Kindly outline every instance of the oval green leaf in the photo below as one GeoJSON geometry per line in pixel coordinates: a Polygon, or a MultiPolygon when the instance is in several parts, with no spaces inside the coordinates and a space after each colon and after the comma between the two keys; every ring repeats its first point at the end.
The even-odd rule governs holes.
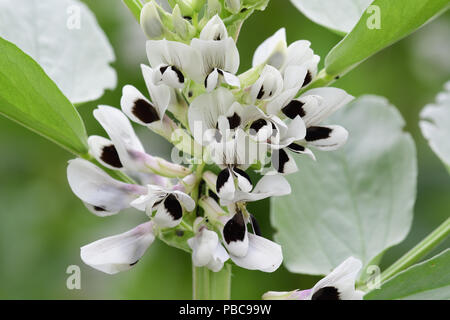
{"type": "Polygon", "coordinates": [[[365,300],[450,300],[450,248],[426,261],[415,265],[405,270],[382,285],[380,289],[373,290],[364,296],[365,300]]]}
{"type": "Polygon", "coordinates": [[[369,5],[374,0],[295,0],[291,0],[292,4],[308,18],[314,22],[340,34],[345,34],[351,31],[369,5]]]}
{"type": "Polygon", "coordinates": [[[282,245],[285,265],[291,272],[307,274],[327,274],[349,256],[358,257],[366,265],[388,248],[402,241],[410,229],[416,192],[417,168],[415,145],[410,135],[403,131],[404,121],[398,111],[385,98],[374,96],[364,96],[352,102],[333,116],[330,123],[342,125],[349,131],[349,140],[340,150],[332,152],[316,152],[317,163],[305,157],[295,157],[299,168],[298,172],[287,177],[292,187],[292,195],[272,199],[271,212],[271,221],[277,232],[275,236],[276,241],[282,245]]]}
{"type": "Polygon", "coordinates": [[[12,43],[0,38],[0,113],[58,144],[73,153],[79,155],[87,154],[87,136],[85,128],[80,116],[74,107],[37,63],[12,43]]]}
{"type": "Polygon", "coordinates": [[[327,74],[331,76],[336,76],[344,74],[366,59],[388,46],[405,37],[447,9],[450,5],[448,0],[375,0],[370,7],[374,10],[368,10],[363,15],[353,30],[339,43],[334,47],[325,59],[325,65],[327,74]]]}

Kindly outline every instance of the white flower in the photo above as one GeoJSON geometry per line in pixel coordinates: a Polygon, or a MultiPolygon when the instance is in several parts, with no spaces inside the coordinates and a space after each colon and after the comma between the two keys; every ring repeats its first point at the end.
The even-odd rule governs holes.
{"type": "Polygon", "coordinates": [[[365,292],[355,289],[355,284],[358,274],[362,267],[362,262],[354,257],[349,257],[324,278],[317,283],[312,289],[304,290],[297,290],[290,292],[268,292],[263,295],[263,299],[270,300],[361,300],[365,292]]]}
{"type": "Polygon", "coordinates": [[[266,65],[263,70],[259,78],[251,88],[250,94],[251,98],[251,102],[253,103],[257,100],[269,100],[276,96],[280,94],[283,89],[283,78],[280,72],[275,68],[269,65],[266,65]]]}
{"type": "Polygon", "coordinates": [[[112,169],[125,169],[131,172],[135,172],[156,173],[168,177],[184,177],[190,173],[189,169],[184,167],[150,155],[146,153],[139,139],[136,135],[127,117],[118,109],[108,106],[99,106],[94,112],[94,116],[99,122],[108,134],[111,140],[96,136],[91,136],[88,141],[91,154],[102,164],[112,169]]]}
{"type": "Polygon", "coordinates": [[[238,70],[240,61],[239,54],[235,41],[231,37],[227,37],[228,34],[224,31],[223,23],[218,16],[214,16],[207,24],[201,34],[200,39],[194,38],[191,42],[191,47],[195,49],[199,52],[201,59],[201,64],[194,67],[201,69],[200,78],[194,79],[198,82],[202,79],[207,92],[214,90],[222,81],[231,86],[240,87],[240,80],[235,75],[238,70]]]}
{"type": "Polygon", "coordinates": [[[88,265],[100,271],[110,274],[114,274],[131,269],[142,257],[147,249],[153,242],[155,237],[153,233],[153,222],[146,222],[127,232],[117,235],[98,240],[81,248],[81,259],[88,265]]]}
{"type": "MultiPolygon", "coordinates": [[[[193,251],[192,254],[192,260],[194,265],[198,267],[206,267],[215,272],[220,271],[223,267],[224,263],[229,259],[229,255],[221,244],[218,236],[216,232],[209,230],[204,226],[201,226],[195,237],[189,239],[188,244],[193,251]]],[[[198,220],[203,218],[198,217],[198,220]]]]}
{"type": "Polygon", "coordinates": [[[156,213],[152,220],[159,228],[172,228],[176,226],[180,223],[183,216],[183,207],[189,212],[194,210],[195,206],[195,202],[190,196],[183,192],[178,190],[172,190],[158,186],[152,185],[147,185],[147,193],[132,201],[130,205],[139,210],[144,211],[151,217],[152,216],[152,212],[156,210],[156,213]]]}
{"type": "Polygon", "coordinates": [[[147,40],[147,56],[151,66],[154,70],[153,75],[153,82],[157,85],[162,83],[174,88],[183,89],[185,82],[185,75],[193,79],[199,79],[199,66],[201,63],[201,59],[199,53],[190,46],[176,41],[160,40],[147,40]]]}
{"type": "Polygon", "coordinates": [[[145,97],[141,92],[131,85],[127,85],[123,88],[123,92],[120,105],[123,111],[131,120],[145,126],[155,126],[165,118],[165,112],[174,99],[174,93],[168,86],[162,85],[157,85],[154,83],[155,71],[149,67],[144,65],[141,65],[143,76],[152,102],[145,97]]]}
{"type": "Polygon", "coordinates": [[[223,242],[229,253],[231,260],[238,266],[251,270],[259,270],[265,272],[274,272],[281,264],[283,259],[281,247],[277,244],[260,236],[256,220],[253,216],[246,218],[240,210],[234,207],[234,213],[224,225],[222,233],[223,238],[223,242]],[[253,233],[249,233],[247,227],[248,222],[252,224],[253,233]]]}
{"type": "Polygon", "coordinates": [[[202,40],[213,40],[217,41],[227,39],[228,37],[228,33],[226,28],[223,22],[218,15],[215,15],[214,17],[210,19],[202,30],[199,38],[202,40]]]}
{"type": "Polygon", "coordinates": [[[131,202],[146,192],[146,189],[138,185],[128,184],[115,180],[98,167],[86,160],[82,159],[75,159],[70,161],[67,170],[67,175],[69,184],[74,194],[87,204],[88,208],[95,214],[99,216],[105,216],[115,214],[129,207],[131,202]]]}
{"type": "Polygon", "coordinates": [[[287,46],[285,29],[282,28],[262,43],[257,49],[253,57],[253,67],[257,66],[261,64],[268,64],[280,70],[284,75],[289,66],[300,66],[306,68],[307,72],[303,85],[304,86],[308,85],[317,73],[317,69],[320,57],[314,54],[313,50],[310,48],[311,42],[304,40],[300,40],[293,43],[288,47],[287,46]]]}

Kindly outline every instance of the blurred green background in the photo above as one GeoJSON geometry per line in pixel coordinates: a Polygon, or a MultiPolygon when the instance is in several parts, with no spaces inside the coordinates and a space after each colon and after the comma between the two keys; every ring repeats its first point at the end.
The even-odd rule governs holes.
{"type": "MultiPolygon", "coordinates": [[[[84,265],[79,256],[79,247],[105,236],[125,232],[146,219],[143,215],[132,210],[110,218],[100,218],[90,214],[70,190],[66,178],[66,163],[72,156],[50,142],[6,119],[0,117],[0,204],[0,299],[191,299],[191,264],[189,255],[155,241],[139,264],[131,271],[112,276],[106,275],[84,265]],[[81,268],[82,290],[67,290],[66,285],[66,267],[78,264],[81,268]]],[[[448,217],[450,213],[450,178],[443,166],[428,146],[418,127],[418,115],[424,105],[433,101],[435,96],[450,77],[450,13],[448,12],[413,35],[378,54],[334,84],[354,95],[373,94],[385,96],[400,110],[407,123],[406,130],[412,134],[417,144],[419,163],[418,193],[412,229],[405,242],[387,251],[382,263],[384,267],[400,256],[448,217]]],[[[119,107],[122,85],[133,84],[144,91],[139,64],[145,63],[144,38],[137,24],[120,0],[85,0],[86,4],[93,10],[116,52],[117,59],[114,65],[118,73],[119,84],[116,90],[107,93],[98,101],[79,106],[79,110],[86,123],[89,134],[104,134],[92,116],[92,110],[100,103],[119,107]]],[[[289,43],[299,39],[309,39],[316,53],[324,58],[329,50],[340,40],[338,36],[311,22],[293,7],[288,0],[272,0],[266,11],[256,13],[244,24],[238,44],[241,56],[241,71],[250,67],[253,52],[261,42],[281,27],[286,27],[289,43]]],[[[232,282],[232,299],[259,299],[267,290],[284,290],[310,287],[320,278],[293,274],[282,268],[272,274],[244,270],[234,267],[232,282]]],[[[148,153],[166,156],[171,147],[142,127],[137,133],[144,139],[148,153]]],[[[261,224],[263,233],[268,237],[274,232],[269,223],[268,200],[251,206],[261,224]]],[[[440,246],[449,246],[448,241],[440,246]]]]}

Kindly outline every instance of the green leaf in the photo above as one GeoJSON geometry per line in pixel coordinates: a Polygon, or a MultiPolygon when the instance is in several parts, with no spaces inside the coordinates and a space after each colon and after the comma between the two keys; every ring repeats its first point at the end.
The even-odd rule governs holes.
{"type": "Polygon", "coordinates": [[[411,300],[446,300],[450,299],[450,248],[426,261],[415,265],[405,270],[382,285],[380,289],[374,290],[365,295],[364,300],[402,300],[406,299],[411,300]]]}
{"type": "Polygon", "coordinates": [[[37,63],[12,43],[0,38],[0,113],[58,144],[73,153],[79,155],[87,154],[87,134],[83,123],[78,113],[74,107],[37,63]]]}
{"type": "Polygon", "coordinates": [[[110,65],[115,59],[114,52],[106,36],[98,24],[94,15],[86,5],[78,0],[24,0],[20,6],[16,0],[0,0],[0,36],[13,43],[39,63],[46,73],[58,86],[64,94],[72,103],[77,104],[95,100],[101,97],[106,89],[114,89],[117,84],[116,72],[110,65]]]}
{"type": "Polygon", "coordinates": [[[291,0],[292,4],[307,17],[314,22],[340,34],[345,34],[351,31],[369,5],[374,0],[331,0],[333,1],[325,0],[291,0]]]}
{"type": "Polygon", "coordinates": [[[271,212],[271,221],[277,232],[275,236],[276,241],[282,245],[285,265],[291,272],[310,274],[326,274],[348,257],[353,256],[361,259],[365,266],[388,248],[402,241],[410,229],[416,192],[417,168],[415,145],[410,135],[402,131],[405,123],[398,111],[385,98],[374,96],[364,96],[352,102],[332,117],[330,123],[344,126],[349,132],[348,142],[340,150],[331,152],[316,152],[317,162],[305,157],[294,156],[300,171],[287,177],[292,187],[292,195],[272,199],[271,212]]]}
{"type": "Polygon", "coordinates": [[[371,7],[376,6],[380,9],[364,13],[354,29],[336,46],[331,51],[325,59],[325,65],[327,74],[331,76],[336,76],[341,75],[349,71],[360,63],[374,54],[408,35],[444,11],[449,7],[449,0],[374,0],[371,7]],[[377,18],[379,18],[380,26],[376,26],[377,18]],[[368,26],[375,27],[371,29],[368,26]]]}
{"type": "Polygon", "coordinates": [[[439,94],[436,99],[436,103],[425,106],[421,113],[420,127],[424,136],[428,141],[431,148],[449,169],[450,165],[450,144],[449,140],[450,134],[450,81],[445,84],[445,91],[439,94]]]}

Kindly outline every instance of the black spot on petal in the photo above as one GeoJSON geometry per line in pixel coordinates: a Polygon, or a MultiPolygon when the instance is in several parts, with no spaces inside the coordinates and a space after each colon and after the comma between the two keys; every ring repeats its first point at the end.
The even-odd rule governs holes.
{"type": "Polygon", "coordinates": [[[255,215],[250,214],[252,227],[253,229],[254,234],[259,235],[257,236],[261,236],[262,235],[260,227],[255,217],[253,216],[255,215]]]}
{"type": "Polygon", "coordinates": [[[340,296],[339,292],[337,288],[328,286],[329,287],[324,287],[315,292],[311,298],[311,300],[340,300],[340,296]]]}
{"type": "Polygon", "coordinates": [[[149,103],[145,100],[141,99],[137,99],[139,100],[136,100],[133,107],[132,108],[132,113],[141,121],[147,124],[153,123],[154,122],[160,120],[160,118],[154,106],[149,103]]]}
{"type": "Polygon", "coordinates": [[[106,211],[107,210],[103,207],[97,206],[93,206],[93,208],[95,211],[102,212],[106,211]]]}
{"type": "Polygon", "coordinates": [[[230,177],[230,172],[228,168],[224,168],[219,174],[217,178],[216,185],[216,192],[219,193],[221,189],[229,179],[230,177]]]}
{"type": "Polygon", "coordinates": [[[231,131],[232,130],[236,128],[241,124],[241,120],[240,116],[236,113],[235,112],[232,116],[227,118],[230,126],[231,131]]]}
{"type": "Polygon", "coordinates": [[[171,67],[173,71],[177,74],[178,79],[180,83],[184,83],[185,79],[183,74],[177,67],[173,66],[171,67]]]}
{"type": "Polygon", "coordinates": [[[298,100],[293,100],[281,110],[285,115],[291,119],[293,119],[297,117],[298,116],[303,117],[305,116],[305,112],[303,108],[304,103],[298,100]]]}
{"type": "Polygon", "coordinates": [[[312,75],[310,71],[309,72],[309,69],[307,73],[302,87],[304,87],[308,85],[310,82],[311,84],[312,79],[312,75]]]}
{"type": "Polygon", "coordinates": [[[221,69],[217,69],[218,74],[222,76],[224,75],[223,71],[221,69]]]}
{"type": "Polygon", "coordinates": [[[216,201],[219,201],[219,198],[216,193],[211,190],[208,191],[208,196],[212,198],[216,201]]]}
{"type": "Polygon", "coordinates": [[[264,91],[264,87],[262,86],[261,85],[260,91],[258,93],[257,98],[258,100],[262,98],[263,97],[265,93],[264,91]]]}
{"type": "Polygon", "coordinates": [[[230,242],[237,241],[243,241],[245,237],[246,228],[243,216],[241,212],[237,212],[225,225],[223,231],[224,239],[228,245],[230,242]]]}
{"type": "Polygon", "coordinates": [[[165,65],[167,66],[164,66],[160,67],[160,73],[163,74],[164,74],[169,67],[170,66],[165,65]]]}
{"type": "Polygon", "coordinates": [[[305,138],[306,141],[314,141],[329,138],[333,130],[331,128],[325,127],[316,126],[312,126],[312,127],[307,128],[307,130],[305,138]]]}
{"type": "Polygon", "coordinates": [[[169,194],[164,201],[164,206],[170,215],[172,216],[173,220],[178,220],[182,218],[182,208],[178,200],[173,194],[169,194]]]}
{"type": "Polygon", "coordinates": [[[243,177],[247,180],[248,180],[249,183],[252,184],[250,176],[244,171],[238,168],[233,168],[233,171],[237,174],[243,177]]]}
{"type": "Polygon", "coordinates": [[[140,261],[138,260],[130,264],[128,265],[130,266],[134,266],[135,265],[140,261]]]}
{"type": "Polygon", "coordinates": [[[288,155],[285,150],[281,149],[277,151],[274,151],[274,158],[273,165],[276,170],[280,173],[284,173],[285,171],[285,167],[286,163],[288,163],[290,159],[288,155]]]}
{"type": "Polygon", "coordinates": [[[103,147],[102,152],[100,158],[102,161],[116,168],[122,168],[123,166],[121,162],[117,151],[114,145],[111,145],[103,147]]]}
{"type": "Polygon", "coordinates": [[[258,133],[261,128],[267,125],[267,121],[264,119],[258,119],[251,124],[250,129],[254,130],[255,133],[258,133]]]}
{"type": "Polygon", "coordinates": [[[294,152],[299,153],[301,153],[305,151],[305,147],[301,145],[295,143],[291,143],[293,144],[288,145],[288,148],[294,152]]]}

